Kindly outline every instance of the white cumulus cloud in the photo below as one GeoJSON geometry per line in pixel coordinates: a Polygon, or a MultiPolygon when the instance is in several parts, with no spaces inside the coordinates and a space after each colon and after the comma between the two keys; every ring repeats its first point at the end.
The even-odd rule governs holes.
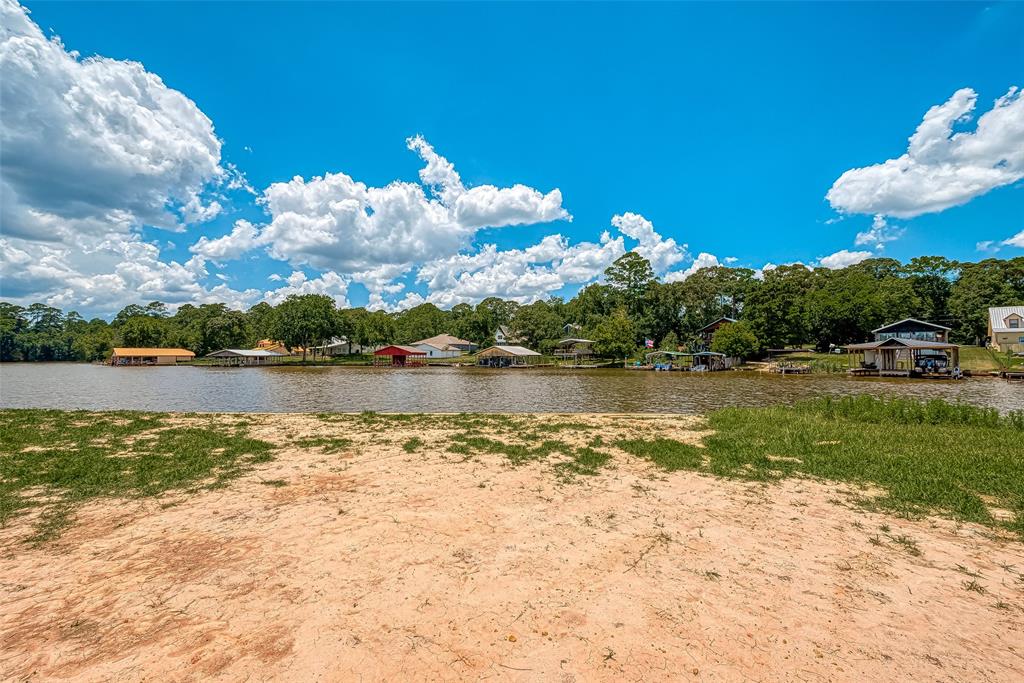
{"type": "Polygon", "coordinates": [[[996,100],[992,108],[979,117],[973,131],[954,132],[954,125],[969,120],[979,98],[974,90],[966,88],[956,91],[949,100],[928,110],[914,134],[910,137],[907,151],[900,157],[866,167],[848,170],[837,179],[826,196],[832,207],[843,213],[857,213],[906,218],[940,211],[963,204],[996,188],[1024,179],[1024,101],[1018,88],[1012,86],[1005,95],[996,100]]]}
{"type": "Polygon", "coordinates": [[[861,262],[867,259],[872,258],[873,254],[869,251],[852,251],[844,249],[819,259],[816,265],[830,269],[841,269],[861,262]]]}

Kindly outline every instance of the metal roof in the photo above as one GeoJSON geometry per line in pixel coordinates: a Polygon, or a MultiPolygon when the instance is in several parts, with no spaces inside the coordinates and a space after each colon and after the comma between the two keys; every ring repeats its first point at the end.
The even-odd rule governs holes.
{"type": "Polygon", "coordinates": [[[940,329],[948,331],[952,329],[949,327],[912,318],[906,318],[899,321],[885,325],[872,331],[872,333],[877,333],[908,322],[917,323],[924,326],[936,329],[940,329]]]}
{"type": "Polygon", "coordinates": [[[243,357],[279,357],[285,355],[263,349],[223,349],[206,355],[209,357],[232,357],[236,356],[243,357]]]}
{"type": "Polygon", "coordinates": [[[171,356],[183,356],[194,357],[195,354],[191,351],[180,348],[156,348],[134,347],[113,347],[113,353],[117,356],[144,356],[148,357],[171,356]]]}
{"type": "Polygon", "coordinates": [[[412,343],[412,346],[418,346],[422,344],[429,345],[442,350],[449,346],[472,346],[472,342],[447,334],[440,334],[432,337],[417,341],[412,343]]]}
{"type": "Polygon", "coordinates": [[[893,337],[883,340],[854,344],[850,344],[845,347],[849,350],[870,350],[874,349],[901,346],[906,348],[927,349],[945,349],[958,348],[958,345],[950,343],[932,342],[910,339],[906,339],[893,337]]]}
{"type": "Polygon", "coordinates": [[[724,322],[734,323],[738,320],[728,317],[722,317],[708,324],[701,328],[697,331],[698,333],[703,331],[719,323],[724,322]]]}
{"type": "Polygon", "coordinates": [[[531,356],[538,356],[543,355],[537,352],[521,346],[509,345],[495,345],[479,353],[479,357],[486,357],[485,354],[494,355],[531,356]],[[497,352],[495,353],[488,353],[490,352],[497,352]]]}
{"type": "Polygon", "coordinates": [[[397,345],[393,344],[381,348],[375,351],[373,355],[386,356],[421,355],[426,355],[426,352],[416,347],[405,345],[397,345]],[[392,353],[393,349],[395,351],[399,351],[402,353],[392,353]]]}
{"type": "Polygon", "coordinates": [[[993,332],[1000,332],[1021,331],[1022,328],[1010,328],[1005,325],[1006,318],[1013,314],[1016,314],[1024,318],[1024,306],[1005,306],[1001,307],[992,307],[988,309],[990,318],[990,322],[993,332]]]}

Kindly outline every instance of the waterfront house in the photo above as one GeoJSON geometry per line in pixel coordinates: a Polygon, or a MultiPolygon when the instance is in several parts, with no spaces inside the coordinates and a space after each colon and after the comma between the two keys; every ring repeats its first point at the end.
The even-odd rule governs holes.
{"type": "Polygon", "coordinates": [[[365,354],[372,353],[380,347],[379,345],[373,346],[364,346],[354,342],[343,336],[341,337],[334,337],[324,345],[313,347],[312,351],[321,356],[339,356],[365,354]]]}
{"type": "Polygon", "coordinates": [[[959,346],[955,344],[898,337],[889,337],[884,339],[858,344],[849,344],[846,348],[850,356],[851,374],[872,376],[933,377],[952,376],[958,372],[959,362],[959,346]]]}
{"type": "Polygon", "coordinates": [[[989,307],[989,322],[988,331],[990,347],[998,352],[1024,352],[1024,306],[989,307]]]}
{"type": "Polygon", "coordinates": [[[495,345],[478,353],[478,364],[487,367],[525,367],[539,363],[542,358],[540,353],[521,346],[509,345],[495,345]]]}
{"type": "Polygon", "coordinates": [[[554,355],[564,360],[571,360],[578,362],[591,359],[593,355],[593,351],[592,346],[594,342],[591,340],[579,338],[567,338],[557,341],[555,348],[554,355]]]}
{"type": "Polygon", "coordinates": [[[193,352],[180,348],[156,348],[134,347],[115,347],[111,357],[110,364],[115,366],[138,365],[174,365],[181,362],[187,362],[193,360],[195,356],[193,352]]]}
{"type": "Polygon", "coordinates": [[[210,353],[205,357],[216,359],[219,365],[234,366],[258,366],[276,364],[280,363],[285,354],[263,349],[223,349],[218,351],[210,353]]]}
{"type": "Polygon", "coordinates": [[[414,342],[410,345],[424,351],[429,358],[448,358],[455,357],[477,350],[477,344],[446,334],[440,334],[429,338],[414,342]]]}
{"type": "Polygon", "coordinates": [[[498,346],[513,344],[519,341],[518,339],[514,337],[510,329],[504,325],[499,325],[495,333],[495,341],[498,346]]]}
{"type": "Polygon", "coordinates": [[[269,351],[281,355],[286,355],[299,356],[303,355],[303,349],[300,345],[289,350],[282,342],[268,339],[263,339],[257,343],[255,350],[269,351]]]}
{"type": "Polygon", "coordinates": [[[388,345],[379,349],[374,352],[374,365],[381,366],[406,367],[417,366],[423,365],[427,356],[425,352],[413,346],[401,345],[388,345]]]}
{"type": "Polygon", "coordinates": [[[701,345],[705,350],[709,349],[715,332],[720,328],[725,325],[737,322],[734,318],[722,317],[697,330],[697,335],[701,341],[701,345]]]}
{"type": "Polygon", "coordinates": [[[908,318],[886,325],[872,331],[875,341],[882,341],[889,338],[910,339],[921,341],[945,343],[948,339],[949,327],[911,318],[908,318]]]}

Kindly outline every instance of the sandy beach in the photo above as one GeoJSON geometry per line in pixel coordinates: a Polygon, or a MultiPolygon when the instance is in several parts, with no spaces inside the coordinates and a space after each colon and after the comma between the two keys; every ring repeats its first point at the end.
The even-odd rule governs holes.
{"type": "MultiPolygon", "coordinates": [[[[224,417],[251,423],[251,435],[280,445],[274,459],[220,488],[142,499],[89,502],[58,540],[38,546],[24,542],[33,516],[20,517],[0,531],[0,679],[13,681],[386,680],[638,681],[665,680],[860,680],[1013,681],[1024,671],[1024,544],[1008,533],[938,518],[904,519],[865,510],[849,486],[798,478],[769,483],[721,479],[691,472],[667,472],[621,451],[595,476],[567,476],[556,467],[560,456],[513,465],[502,454],[461,454],[447,449],[453,430],[442,420],[387,424],[286,414],[224,417]]],[[[655,434],[698,444],[697,418],[660,416],[538,415],[510,427],[563,425],[558,437],[579,444],[655,434]]],[[[474,432],[500,439],[510,425],[478,425],[474,432]]]]}

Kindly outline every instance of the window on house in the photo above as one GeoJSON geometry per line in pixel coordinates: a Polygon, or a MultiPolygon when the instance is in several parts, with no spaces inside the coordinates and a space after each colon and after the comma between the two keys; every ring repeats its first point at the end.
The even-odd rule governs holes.
{"type": "Polygon", "coordinates": [[[1009,318],[1008,321],[1008,327],[1012,329],[1016,329],[1020,327],[1020,320],[1017,318],[1009,318]]]}

